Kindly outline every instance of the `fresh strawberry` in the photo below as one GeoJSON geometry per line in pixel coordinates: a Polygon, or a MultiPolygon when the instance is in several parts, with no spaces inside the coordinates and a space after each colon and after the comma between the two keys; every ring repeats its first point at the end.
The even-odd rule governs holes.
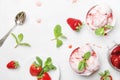
{"type": "Polygon", "coordinates": [[[69,18],[68,17],[67,22],[71,28],[71,29],[75,31],[79,31],[82,25],[82,22],[78,19],[73,18],[69,18]]]}
{"type": "Polygon", "coordinates": [[[19,67],[19,63],[16,61],[11,61],[7,64],[7,68],[10,69],[15,69],[19,67]]]}
{"type": "Polygon", "coordinates": [[[38,76],[37,80],[51,80],[51,79],[50,75],[46,72],[45,72],[41,75],[43,76],[38,77],[40,76],[38,76]]]}
{"type": "Polygon", "coordinates": [[[38,76],[42,70],[42,67],[40,66],[38,66],[33,63],[30,67],[30,74],[33,76],[38,76]]]}
{"type": "Polygon", "coordinates": [[[110,74],[109,70],[105,70],[104,73],[99,73],[100,77],[101,76],[100,80],[113,80],[111,75],[110,74]]]}

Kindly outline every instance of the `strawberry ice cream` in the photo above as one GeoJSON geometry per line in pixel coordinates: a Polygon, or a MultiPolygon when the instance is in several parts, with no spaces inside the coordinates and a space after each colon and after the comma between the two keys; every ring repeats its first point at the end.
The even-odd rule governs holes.
{"type": "Polygon", "coordinates": [[[69,60],[71,67],[75,72],[83,76],[89,76],[90,75],[99,69],[100,66],[99,65],[98,57],[97,56],[93,49],[92,50],[91,46],[86,44],[87,45],[84,45],[75,49],[71,54],[69,60]],[[81,60],[82,62],[83,58],[83,57],[86,52],[90,52],[90,56],[91,54],[90,58],[86,61],[87,66],[82,70],[79,70],[78,67],[81,60]]]}
{"type": "MultiPolygon", "coordinates": [[[[88,12],[86,16],[86,22],[89,27],[93,30],[95,30],[99,28],[106,26],[104,25],[109,25],[113,26],[114,25],[113,21],[114,23],[113,18],[113,14],[112,9],[108,6],[104,4],[100,4],[102,5],[96,5],[91,8],[88,12]]],[[[109,29],[105,29],[105,32],[108,33],[111,29],[110,27],[109,29]]]]}

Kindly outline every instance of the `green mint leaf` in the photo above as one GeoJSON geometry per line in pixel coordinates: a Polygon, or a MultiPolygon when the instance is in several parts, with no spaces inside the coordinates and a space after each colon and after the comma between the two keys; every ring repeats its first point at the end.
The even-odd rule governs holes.
{"type": "Polygon", "coordinates": [[[90,52],[86,52],[83,57],[84,57],[85,60],[88,60],[90,58],[91,54],[90,52]]]}
{"type": "Polygon", "coordinates": [[[44,66],[48,66],[52,64],[52,59],[49,57],[48,57],[44,64],[44,66]]]}
{"type": "Polygon", "coordinates": [[[23,35],[21,32],[18,36],[19,41],[21,42],[22,41],[24,36],[23,35]]]}
{"type": "Polygon", "coordinates": [[[43,69],[45,73],[46,72],[50,71],[49,67],[47,66],[46,65],[43,69]]]}
{"type": "Polygon", "coordinates": [[[100,36],[104,35],[104,28],[99,28],[95,30],[95,34],[97,35],[101,35],[100,36]]]}
{"type": "Polygon", "coordinates": [[[52,64],[48,66],[50,70],[56,70],[56,66],[55,66],[52,64]]]}
{"type": "Polygon", "coordinates": [[[61,36],[62,34],[62,29],[60,25],[56,25],[54,29],[54,34],[55,38],[57,38],[61,36]]]}
{"type": "Polygon", "coordinates": [[[19,45],[23,46],[27,46],[30,47],[32,46],[28,43],[19,43],[19,45]]]}
{"type": "Polygon", "coordinates": [[[110,25],[105,25],[104,27],[109,29],[114,27],[110,25]]]}
{"type": "Polygon", "coordinates": [[[15,38],[17,44],[19,44],[19,42],[15,34],[13,33],[10,34],[15,38]]]}
{"type": "Polygon", "coordinates": [[[63,35],[59,36],[64,39],[67,39],[67,37],[63,35]]]}
{"type": "Polygon", "coordinates": [[[57,48],[61,46],[62,46],[63,43],[62,40],[58,39],[56,41],[56,46],[57,48]]]}
{"type": "Polygon", "coordinates": [[[80,61],[78,65],[78,70],[80,70],[80,71],[84,70],[85,66],[85,62],[84,61],[80,61]]]}
{"type": "Polygon", "coordinates": [[[48,65],[43,68],[44,72],[47,72],[51,70],[56,70],[56,66],[55,66],[51,64],[52,65],[48,65]]]}
{"type": "Polygon", "coordinates": [[[39,64],[39,66],[42,66],[42,59],[41,58],[37,56],[36,59],[39,64]]]}

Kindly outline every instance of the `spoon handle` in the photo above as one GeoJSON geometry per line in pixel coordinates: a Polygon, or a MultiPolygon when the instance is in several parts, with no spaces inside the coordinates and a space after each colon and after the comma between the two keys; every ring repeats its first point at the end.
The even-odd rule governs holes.
{"type": "Polygon", "coordinates": [[[4,42],[10,34],[12,31],[17,25],[16,24],[8,31],[9,32],[5,34],[0,40],[0,48],[2,46],[4,42]]]}

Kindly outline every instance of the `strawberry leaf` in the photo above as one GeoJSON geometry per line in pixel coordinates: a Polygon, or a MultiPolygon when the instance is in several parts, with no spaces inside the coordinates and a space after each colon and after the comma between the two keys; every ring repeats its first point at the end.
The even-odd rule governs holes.
{"type": "Polygon", "coordinates": [[[39,66],[42,66],[42,59],[41,58],[37,56],[36,59],[39,64],[39,66]]]}
{"type": "Polygon", "coordinates": [[[57,38],[61,36],[62,34],[62,30],[60,25],[56,25],[54,29],[54,34],[55,38],[57,38]]]}
{"type": "Polygon", "coordinates": [[[99,28],[95,30],[95,34],[98,35],[102,36],[103,34],[104,36],[104,28],[102,27],[103,28],[99,28]]]}
{"type": "Polygon", "coordinates": [[[58,47],[62,46],[63,42],[61,41],[63,40],[57,39],[56,44],[57,49],[58,47]]]}
{"type": "Polygon", "coordinates": [[[84,57],[85,60],[88,60],[90,58],[91,54],[92,53],[88,52],[86,53],[85,53],[83,57],[84,57]]]}
{"type": "Polygon", "coordinates": [[[19,41],[21,42],[22,41],[24,36],[23,35],[21,32],[18,36],[19,41]]]}

